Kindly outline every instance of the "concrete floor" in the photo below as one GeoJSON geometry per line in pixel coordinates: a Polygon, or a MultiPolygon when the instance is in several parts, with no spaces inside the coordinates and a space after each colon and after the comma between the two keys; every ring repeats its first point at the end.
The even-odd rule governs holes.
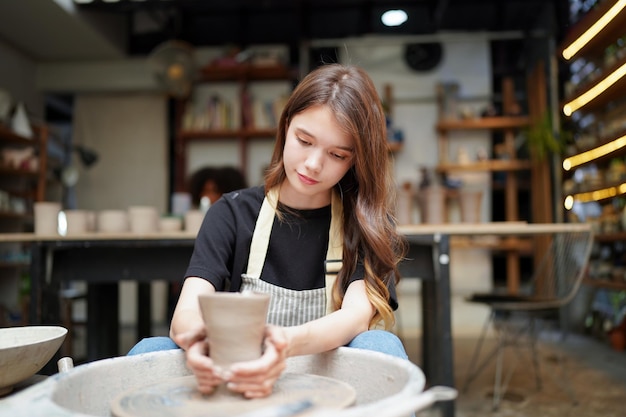
{"type": "MultiPolygon", "coordinates": [[[[495,367],[493,361],[465,391],[460,392],[456,404],[457,417],[464,417],[622,417],[626,415],[626,352],[616,352],[603,342],[583,335],[569,334],[563,341],[560,332],[547,331],[542,334],[538,356],[541,369],[542,388],[537,389],[530,361],[519,360],[520,351],[508,351],[505,356],[505,363],[517,363],[507,393],[498,410],[493,410],[493,386],[495,367]]],[[[490,311],[485,307],[465,302],[462,295],[452,295],[452,330],[453,336],[456,386],[460,390],[464,385],[471,358],[479,335],[490,311]]],[[[400,305],[398,316],[397,332],[404,342],[410,359],[419,366],[421,362],[421,336],[420,325],[421,321],[419,299],[419,281],[410,279],[400,283],[398,290],[400,305]]],[[[420,412],[417,417],[427,417],[439,415],[438,408],[420,412]]]]}

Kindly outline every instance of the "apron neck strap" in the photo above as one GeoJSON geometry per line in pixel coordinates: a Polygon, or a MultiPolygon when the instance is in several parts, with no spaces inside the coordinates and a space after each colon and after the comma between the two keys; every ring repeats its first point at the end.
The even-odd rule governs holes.
{"type": "MultiPolygon", "coordinates": [[[[269,190],[263,201],[256,223],[252,238],[246,275],[259,278],[261,274],[265,260],[272,228],[278,203],[279,189],[276,187],[269,190]]],[[[343,207],[340,197],[333,190],[331,201],[331,221],[329,233],[328,247],[325,264],[325,281],[327,313],[332,312],[332,291],[336,278],[337,272],[342,268],[343,242],[343,207]]]]}

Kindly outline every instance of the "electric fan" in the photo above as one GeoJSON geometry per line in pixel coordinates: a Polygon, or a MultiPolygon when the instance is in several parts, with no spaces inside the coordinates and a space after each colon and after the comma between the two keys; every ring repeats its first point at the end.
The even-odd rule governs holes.
{"type": "Polygon", "coordinates": [[[149,62],[154,72],[157,81],[164,91],[170,95],[176,97],[186,97],[190,92],[194,75],[195,67],[193,57],[193,50],[192,46],[185,42],[176,40],[171,40],[163,43],[155,48],[151,53],[149,57],[149,62]]]}

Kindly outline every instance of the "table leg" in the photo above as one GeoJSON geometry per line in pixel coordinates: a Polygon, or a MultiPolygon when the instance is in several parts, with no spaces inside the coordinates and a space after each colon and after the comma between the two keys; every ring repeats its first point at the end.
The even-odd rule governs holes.
{"type": "Polygon", "coordinates": [[[118,283],[90,283],[88,287],[87,303],[88,307],[87,322],[87,358],[89,362],[97,360],[119,356],[119,308],[118,283]]]}
{"type": "MultiPolygon", "coordinates": [[[[440,344],[438,347],[438,359],[436,365],[438,369],[436,375],[439,375],[441,379],[440,384],[449,387],[454,387],[454,368],[453,345],[451,323],[451,299],[450,276],[450,260],[449,235],[440,235],[437,249],[434,253],[434,262],[437,267],[437,284],[433,298],[436,303],[437,315],[436,313],[437,321],[436,337],[440,344]]],[[[443,417],[453,417],[455,414],[455,401],[447,401],[439,404],[443,417]]]]}
{"type": "Polygon", "coordinates": [[[31,247],[30,282],[30,295],[29,318],[29,323],[33,325],[41,323],[41,313],[40,309],[41,301],[41,294],[42,278],[44,269],[43,258],[43,249],[41,245],[34,242],[31,247]]]}
{"type": "MultiPolygon", "coordinates": [[[[30,267],[31,281],[29,315],[29,321],[30,325],[60,325],[59,306],[57,294],[54,290],[54,286],[50,276],[46,276],[47,266],[47,262],[51,262],[49,253],[42,244],[34,243],[31,247],[31,263],[30,267]]],[[[52,375],[58,372],[56,364],[61,355],[57,351],[51,359],[39,372],[40,375],[52,375]]]]}
{"type": "Polygon", "coordinates": [[[151,297],[151,283],[147,282],[140,282],[136,285],[138,286],[137,301],[137,341],[152,335],[151,324],[152,320],[151,313],[152,308],[151,297]]]}

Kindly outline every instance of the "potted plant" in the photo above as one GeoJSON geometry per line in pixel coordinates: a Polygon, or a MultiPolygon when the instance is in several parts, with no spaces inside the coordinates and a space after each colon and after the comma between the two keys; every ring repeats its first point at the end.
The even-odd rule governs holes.
{"type": "Polygon", "coordinates": [[[555,154],[561,154],[565,149],[566,144],[570,142],[573,136],[571,132],[563,129],[559,125],[559,130],[556,134],[553,129],[553,123],[552,118],[549,112],[545,112],[540,119],[524,131],[526,136],[528,149],[532,157],[540,161],[545,159],[548,155],[555,154]]]}
{"type": "Polygon", "coordinates": [[[609,297],[613,313],[613,317],[611,317],[611,325],[607,332],[608,338],[612,348],[618,351],[622,351],[626,349],[626,291],[611,291],[609,297]]]}

